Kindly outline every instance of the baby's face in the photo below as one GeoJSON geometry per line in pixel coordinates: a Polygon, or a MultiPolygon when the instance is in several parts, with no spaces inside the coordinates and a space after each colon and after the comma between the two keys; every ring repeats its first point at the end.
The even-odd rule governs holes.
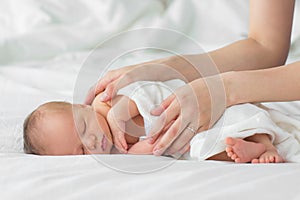
{"type": "Polygon", "coordinates": [[[112,144],[112,138],[106,119],[101,115],[97,113],[89,106],[75,104],[72,109],[67,109],[63,112],[48,112],[42,120],[40,128],[41,132],[41,138],[43,146],[46,152],[42,153],[48,155],[69,155],[92,154],[109,154],[113,145],[112,144]]]}

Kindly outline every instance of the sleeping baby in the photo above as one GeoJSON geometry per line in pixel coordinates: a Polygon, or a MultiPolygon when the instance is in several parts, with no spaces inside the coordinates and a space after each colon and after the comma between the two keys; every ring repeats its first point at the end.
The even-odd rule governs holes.
{"type": "MultiPolygon", "coordinates": [[[[183,85],[184,83],[178,80],[173,80],[166,82],[138,82],[130,85],[119,91],[113,103],[104,103],[99,100],[100,93],[95,99],[91,106],[78,104],[72,104],[65,102],[52,102],[46,103],[40,106],[27,117],[24,123],[24,152],[39,155],[70,155],[93,154],[107,154],[124,153],[113,144],[113,136],[107,118],[109,117],[112,106],[123,106],[125,114],[131,118],[131,124],[126,124],[125,135],[126,144],[128,148],[127,154],[151,154],[156,143],[151,144],[146,140],[139,139],[148,134],[152,124],[157,117],[151,115],[150,110],[171,94],[174,89],[183,85]],[[129,127],[135,127],[131,131],[129,127]]],[[[263,109],[251,104],[244,104],[228,108],[220,119],[213,128],[196,135],[191,142],[190,156],[199,160],[205,160],[209,159],[216,160],[233,161],[241,163],[249,162],[258,163],[274,163],[283,162],[283,158],[279,154],[273,144],[276,140],[275,133],[276,129],[276,125],[269,125],[273,122],[261,123],[270,118],[263,109]]],[[[280,140],[284,140],[284,135],[280,140]]]]}
{"type": "MultiPolygon", "coordinates": [[[[65,102],[50,102],[42,105],[28,116],[24,123],[24,148],[25,152],[40,155],[69,155],[92,154],[109,154],[120,153],[117,148],[113,145],[112,138],[113,137],[106,119],[110,106],[109,104],[102,104],[90,106],[78,104],[72,104],[65,102]]],[[[139,141],[139,136],[133,136],[129,134],[125,134],[126,140],[130,148],[128,153],[133,154],[151,154],[153,146],[145,141],[139,141]]],[[[139,126],[143,126],[142,117],[138,116],[133,119],[139,126]]],[[[141,132],[142,136],[145,133],[141,132]]]]}

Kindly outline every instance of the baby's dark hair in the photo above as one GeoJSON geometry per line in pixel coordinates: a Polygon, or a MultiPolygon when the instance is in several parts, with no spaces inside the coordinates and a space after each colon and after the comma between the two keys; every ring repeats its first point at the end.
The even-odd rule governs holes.
{"type": "Polygon", "coordinates": [[[38,135],[41,134],[39,129],[38,128],[40,124],[40,122],[44,115],[46,110],[52,110],[57,111],[62,110],[66,108],[66,106],[71,106],[71,104],[67,102],[61,102],[58,101],[54,102],[50,102],[43,104],[40,106],[27,116],[24,122],[23,127],[23,144],[24,144],[23,148],[24,152],[28,154],[32,154],[41,155],[41,153],[45,150],[38,140],[38,135]]]}

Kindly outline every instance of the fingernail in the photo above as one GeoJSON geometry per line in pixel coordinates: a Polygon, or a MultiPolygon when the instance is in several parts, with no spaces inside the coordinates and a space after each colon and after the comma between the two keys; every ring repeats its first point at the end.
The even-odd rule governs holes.
{"type": "Polygon", "coordinates": [[[100,101],[104,101],[107,100],[108,96],[107,93],[102,93],[100,97],[99,96],[100,101]]]}

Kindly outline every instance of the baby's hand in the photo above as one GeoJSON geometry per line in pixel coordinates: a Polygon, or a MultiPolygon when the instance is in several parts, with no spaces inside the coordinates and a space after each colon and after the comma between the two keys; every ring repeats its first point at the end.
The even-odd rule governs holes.
{"type": "Polygon", "coordinates": [[[107,120],[111,130],[113,136],[113,140],[115,145],[121,153],[127,153],[128,147],[127,142],[125,138],[125,124],[126,124],[135,117],[139,115],[139,113],[135,103],[129,98],[125,96],[116,96],[111,102],[112,107],[109,111],[107,116],[107,120]]]}
{"type": "Polygon", "coordinates": [[[113,140],[116,147],[120,152],[121,153],[125,153],[123,154],[127,153],[128,147],[125,137],[125,134],[121,132],[117,132],[117,134],[113,134],[113,140]]]}
{"type": "Polygon", "coordinates": [[[107,120],[109,124],[113,138],[114,146],[115,144],[116,148],[121,152],[119,153],[127,153],[128,146],[125,137],[125,121],[123,121],[119,119],[118,120],[114,113],[111,108],[111,110],[108,112],[107,119],[107,120]]]}

